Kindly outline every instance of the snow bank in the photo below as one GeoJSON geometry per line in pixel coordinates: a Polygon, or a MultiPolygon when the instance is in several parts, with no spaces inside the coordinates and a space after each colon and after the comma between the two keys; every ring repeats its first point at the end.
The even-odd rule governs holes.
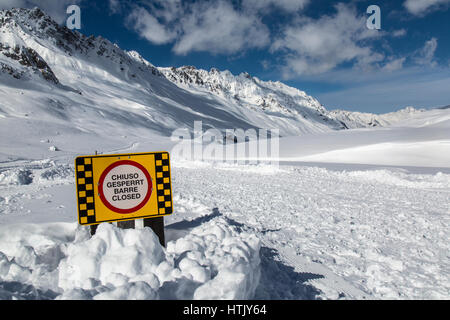
{"type": "Polygon", "coordinates": [[[260,278],[259,241],[255,236],[245,233],[239,233],[224,219],[219,217],[190,230],[184,237],[168,242],[166,250],[160,245],[157,237],[150,228],[136,229],[120,229],[111,224],[101,224],[94,236],[90,236],[87,228],[65,223],[45,225],[20,225],[11,229],[4,227],[0,227],[0,299],[20,298],[60,299],[249,299],[253,297],[260,278]],[[21,290],[14,289],[8,284],[20,282],[21,290]]]}
{"type": "Polygon", "coordinates": [[[196,160],[195,161],[183,159],[177,159],[170,164],[172,168],[199,169],[212,169],[228,171],[239,171],[245,173],[252,173],[264,175],[271,175],[286,172],[286,170],[281,169],[279,165],[276,162],[272,164],[268,162],[263,162],[252,164],[247,163],[227,162],[220,162],[196,160]]]}
{"type": "Polygon", "coordinates": [[[389,142],[372,144],[329,151],[295,158],[296,161],[317,162],[342,163],[365,164],[403,166],[434,167],[439,167],[448,168],[450,161],[450,142],[447,134],[447,140],[422,141],[406,142],[389,142]]]}
{"type": "Polygon", "coordinates": [[[260,278],[260,259],[259,255],[260,243],[257,237],[244,232],[239,234],[235,229],[228,226],[225,219],[220,218],[201,225],[186,236],[174,242],[168,242],[167,251],[176,260],[180,260],[178,265],[183,276],[203,284],[194,291],[193,299],[248,299],[253,297],[260,278]]]}
{"type": "Polygon", "coordinates": [[[43,170],[38,178],[39,182],[51,181],[62,182],[73,183],[74,177],[74,167],[70,165],[66,164],[55,164],[50,167],[43,170]]]}
{"type": "Polygon", "coordinates": [[[52,161],[43,160],[45,161],[35,161],[31,162],[26,166],[9,169],[0,172],[0,186],[15,186],[28,185],[34,183],[41,184],[45,184],[49,181],[57,183],[73,183],[74,177],[74,169],[73,165],[65,164],[57,164],[52,161]]]}
{"type": "Polygon", "coordinates": [[[0,173],[0,185],[26,185],[32,183],[33,179],[33,175],[31,170],[25,169],[11,169],[0,173]]]}
{"type": "Polygon", "coordinates": [[[383,184],[386,184],[403,187],[419,188],[423,189],[427,188],[446,189],[450,189],[450,174],[446,174],[439,172],[433,175],[425,174],[409,174],[404,172],[389,170],[371,170],[367,171],[353,171],[346,173],[349,177],[362,181],[366,181],[383,184]]]}

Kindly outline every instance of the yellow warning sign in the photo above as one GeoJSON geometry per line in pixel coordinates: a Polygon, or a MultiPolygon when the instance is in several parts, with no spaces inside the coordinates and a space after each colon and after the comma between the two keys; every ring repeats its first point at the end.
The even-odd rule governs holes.
{"type": "Polygon", "coordinates": [[[170,165],[169,152],[154,152],[152,153],[120,154],[108,155],[83,156],[75,158],[75,170],[78,210],[79,224],[84,225],[97,224],[103,222],[121,221],[162,216],[172,214],[173,210],[170,165]]]}

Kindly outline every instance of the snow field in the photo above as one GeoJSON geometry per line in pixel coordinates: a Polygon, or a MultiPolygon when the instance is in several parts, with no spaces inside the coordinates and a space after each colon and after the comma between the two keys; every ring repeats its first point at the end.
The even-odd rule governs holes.
{"type": "Polygon", "coordinates": [[[439,141],[430,141],[406,143],[393,142],[375,144],[352,148],[335,150],[303,157],[297,159],[303,161],[322,162],[353,163],[358,164],[368,164],[389,165],[406,166],[448,167],[450,162],[450,142],[447,136],[447,140],[439,141]]]}
{"type": "Polygon", "coordinates": [[[200,169],[194,164],[190,170],[185,163],[182,170],[173,170],[175,193],[191,195],[193,202],[197,201],[210,208],[217,208],[222,215],[242,225],[241,229],[259,236],[266,250],[287,251],[302,260],[302,264],[296,265],[295,258],[290,262],[280,256],[281,261],[295,268],[295,272],[285,270],[285,275],[273,273],[268,269],[273,259],[262,264],[262,270],[269,273],[264,276],[266,282],[261,284],[256,293],[256,297],[290,299],[315,298],[345,298],[350,299],[368,297],[379,299],[440,299],[449,297],[449,271],[450,197],[449,189],[450,175],[442,173],[423,175],[400,170],[335,171],[314,167],[276,167],[270,175],[266,167],[261,175],[254,170],[223,170],[222,166],[204,167],[200,169]],[[296,290],[295,285],[286,292],[286,282],[292,281],[308,273],[312,273],[311,279],[296,286],[312,284],[322,292],[312,290],[296,290]],[[335,289],[331,281],[319,280],[325,269],[344,279],[350,289],[345,293],[345,286],[335,289]],[[283,282],[267,281],[281,276],[283,282]],[[353,295],[359,290],[361,295],[353,295]]]}

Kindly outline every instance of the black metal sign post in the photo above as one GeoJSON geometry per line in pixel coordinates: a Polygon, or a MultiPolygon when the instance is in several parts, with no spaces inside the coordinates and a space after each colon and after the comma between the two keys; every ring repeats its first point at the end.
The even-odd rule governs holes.
{"type": "Polygon", "coordinates": [[[157,217],[155,218],[145,218],[144,221],[144,227],[150,227],[155,233],[158,236],[160,244],[164,247],[165,247],[165,243],[164,224],[164,217],[157,217]]]}
{"type": "Polygon", "coordinates": [[[117,227],[124,229],[134,229],[135,227],[135,221],[133,220],[129,220],[127,221],[118,221],[117,223],[117,227]]]}

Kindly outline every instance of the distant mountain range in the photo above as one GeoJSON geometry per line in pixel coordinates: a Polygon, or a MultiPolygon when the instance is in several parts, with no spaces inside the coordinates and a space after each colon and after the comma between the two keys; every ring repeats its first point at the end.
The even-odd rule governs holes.
{"type": "Polygon", "coordinates": [[[79,130],[96,131],[101,123],[113,126],[130,126],[167,136],[176,128],[185,127],[192,128],[194,120],[202,120],[205,127],[212,127],[220,129],[235,128],[279,128],[282,136],[338,130],[389,125],[422,111],[409,107],[400,111],[382,115],[337,110],[329,111],[316,99],[302,91],[279,82],[263,81],[246,73],[234,75],[227,71],[220,71],[214,68],[208,71],[189,66],[168,68],[156,67],[134,51],[126,51],[102,37],[87,36],[59,25],[39,8],[0,10],[0,114],[0,118],[17,117],[24,114],[33,114],[33,120],[42,119],[75,126],[79,130]],[[27,90],[27,97],[12,99],[11,90],[27,90]]]}

